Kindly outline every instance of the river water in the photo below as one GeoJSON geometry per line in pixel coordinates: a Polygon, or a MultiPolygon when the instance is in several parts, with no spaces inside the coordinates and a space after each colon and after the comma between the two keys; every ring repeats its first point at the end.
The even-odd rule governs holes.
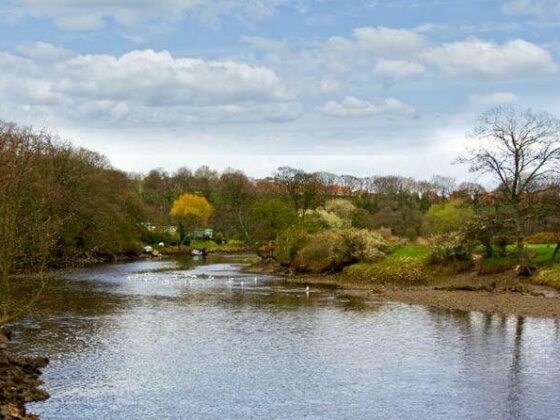
{"type": "Polygon", "coordinates": [[[27,353],[48,355],[52,362],[43,374],[51,399],[29,407],[44,419],[449,419],[560,419],[560,327],[558,321],[442,310],[419,306],[379,302],[348,296],[342,290],[297,287],[271,277],[242,274],[243,257],[210,257],[205,260],[145,261],[75,270],[53,281],[33,316],[17,325],[17,349],[27,353]]]}

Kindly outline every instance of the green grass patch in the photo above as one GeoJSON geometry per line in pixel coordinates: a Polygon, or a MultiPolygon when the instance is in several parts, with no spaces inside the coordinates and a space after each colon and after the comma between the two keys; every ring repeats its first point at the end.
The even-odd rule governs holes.
{"type": "Polygon", "coordinates": [[[550,262],[552,257],[553,252],[555,248],[555,245],[543,244],[536,245],[527,245],[526,247],[532,262],[536,264],[542,264],[550,262]]]}
{"type": "Polygon", "coordinates": [[[405,246],[397,247],[390,253],[389,258],[397,259],[403,257],[407,257],[415,259],[420,259],[425,260],[430,252],[430,247],[421,245],[407,245],[405,246]]]}
{"type": "Polygon", "coordinates": [[[429,247],[414,245],[409,245],[396,248],[381,261],[376,263],[358,263],[346,268],[340,276],[345,281],[356,283],[394,283],[410,285],[416,285],[425,284],[428,280],[430,276],[428,271],[425,266],[425,262],[426,258],[429,253],[429,247]]]}
{"type": "MultiPolygon", "coordinates": [[[[497,255],[487,258],[486,257],[480,260],[478,267],[479,274],[492,274],[501,273],[513,269],[518,263],[516,248],[513,244],[506,248],[508,254],[504,256],[497,255]]],[[[555,245],[541,244],[531,244],[525,246],[531,263],[538,266],[548,264],[551,260],[555,245]]]]}

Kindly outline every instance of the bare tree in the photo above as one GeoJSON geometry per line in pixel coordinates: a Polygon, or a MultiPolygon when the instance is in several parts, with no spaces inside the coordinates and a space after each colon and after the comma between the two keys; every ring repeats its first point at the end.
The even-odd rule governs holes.
{"type": "Polygon", "coordinates": [[[531,217],[531,206],[534,198],[557,172],[560,158],[560,120],[549,113],[536,113],[530,110],[519,110],[512,107],[497,107],[481,115],[478,125],[469,137],[474,144],[459,161],[470,164],[470,171],[491,176],[499,183],[497,194],[508,207],[512,227],[516,236],[517,251],[521,263],[526,263],[526,255],[524,244],[527,220],[531,217]]]}
{"type": "Polygon", "coordinates": [[[44,134],[2,123],[0,127],[0,206],[0,326],[12,321],[32,306],[39,296],[44,286],[44,265],[53,237],[53,222],[42,203],[46,199],[45,172],[38,169],[45,168],[44,153],[50,146],[50,138],[44,134]],[[11,275],[16,265],[32,267],[39,273],[40,280],[31,295],[20,299],[16,299],[16,286],[11,275]]]}

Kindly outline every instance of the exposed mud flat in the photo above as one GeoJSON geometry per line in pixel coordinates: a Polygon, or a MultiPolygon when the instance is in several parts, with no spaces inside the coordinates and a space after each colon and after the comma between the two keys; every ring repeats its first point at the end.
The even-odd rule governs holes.
{"type": "Polygon", "coordinates": [[[453,310],[476,311],[491,313],[511,314],[541,318],[560,319],[560,291],[550,287],[535,285],[528,280],[520,278],[512,273],[505,273],[497,275],[479,276],[474,273],[466,273],[434,281],[428,286],[407,286],[392,284],[360,283],[353,283],[345,280],[344,275],[330,276],[299,276],[289,277],[287,281],[297,283],[322,284],[341,287],[350,293],[382,301],[391,301],[431,306],[453,310]]]}

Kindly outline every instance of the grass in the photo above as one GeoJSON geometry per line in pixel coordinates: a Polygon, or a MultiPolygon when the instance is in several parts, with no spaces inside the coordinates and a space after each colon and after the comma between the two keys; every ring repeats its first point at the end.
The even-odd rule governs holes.
{"type": "Polygon", "coordinates": [[[416,245],[408,245],[396,248],[381,261],[376,263],[358,263],[346,268],[341,275],[345,281],[357,283],[397,283],[411,285],[425,284],[431,276],[425,266],[425,262],[430,251],[429,247],[416,245]]]}
{"type": "Polygon", "coordinates": [[[544,244],[538,245],[527,245],[528,252],[531,254],[533,253],[536,254],[531,257],[531,261],[536,264],[540,264],[547,263],[551,261],[552,255],[556,245],[544,244]]]}
{"type": "Polygon", "coordinates": [[[226,243],[218,244],[211,240],[193,240],[188,248],[193,249],[206,249],[211,252],[243,252],[247,250],[246,244],[240,241],[235,240],[231,240],[226,243]]]}
{"type": "MultiPolygon", "coordinates": [[[[506,248],[508,254],[504,256],[496,255],[489,258],[484,258],[480,260],[478,268],[480,274],[494,274],[504,272],[514,268],[517,264],[516,251],[516,246],[511,245],[506,248]]],[[[529,244],[526,247],[531,263],[537,266],[541,266],[550,262],[556,245],[544,244],[529,244]]]]}
{"type": "Polygon", "coordinates": [[[402,257],[407,257],[416,259],[421,260],[419,259],[425,260],[430,252],[430,247],[423,245],[405,245],[407,246],[402,246],[395,249],[393,251],[388,257],[388,259],[392,259],[396,261],[402,257]]]}

